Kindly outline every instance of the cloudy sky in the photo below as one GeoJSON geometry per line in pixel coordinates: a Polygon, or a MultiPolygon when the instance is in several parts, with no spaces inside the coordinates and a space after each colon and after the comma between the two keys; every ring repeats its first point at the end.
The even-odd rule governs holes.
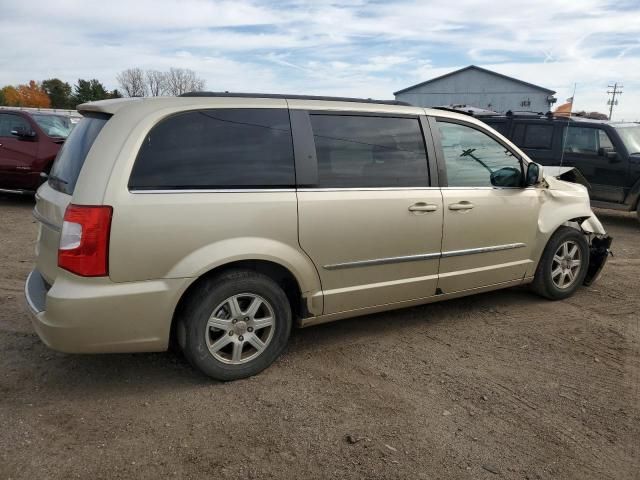
{"type": "Polygon", "coordinates": [[[0,27],[0,86],[55,77],[74,83],[79,78],[98,78],[110,88],[117,88],[116,73],[128,67],[163,69],[173,66],[191,68],[207,81],[207,90],[217,90],[312,94],[391,98],[393,91],[474,63],[557,91],[560,100],[570,97],[577,82],[575,109],[606,111],[607,85],[615,81],[624,83],[624,93],[614,119],[640,120],[640,2],[636,0],[482,1],[470,0],[306,0],[179,0],[77,0],[32,0],[25,2],[2,0],[0,27]]]}

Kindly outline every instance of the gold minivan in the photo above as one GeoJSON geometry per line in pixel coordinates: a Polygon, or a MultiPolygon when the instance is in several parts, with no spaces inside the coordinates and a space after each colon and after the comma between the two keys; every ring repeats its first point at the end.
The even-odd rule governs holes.
{"type": "Polygon", "coordinates": [[[37,192],[34,214],[39,223],[36,266],[27,279],[25,290],[36,332],[49,347],[66,352],[133,352],[166,350],[170,344],[178,345],[192,364],[214,379],[229,380],[254,375],[272,363],[285,348],[292,326],[304,326],[530,283],[535,292],[551,299],[565,299],[581,285],[594,282],[605,263],[611,241],[590,208],[586,187],[547,175],[511,142],[479,120],[444,110],[419,108],[396,102],[305,96],[196,93],[179,97],[120,99],[88,103],[77,107],[83,117],[59,153],[46,183],[37,192]]]}

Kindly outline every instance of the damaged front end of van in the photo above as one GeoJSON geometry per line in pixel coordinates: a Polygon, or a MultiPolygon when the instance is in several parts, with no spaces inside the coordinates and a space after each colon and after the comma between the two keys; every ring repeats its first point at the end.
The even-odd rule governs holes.
{"type": "Polygon", "coordinates": [[[578,169],[571,167],[560,167],[544,166],[544,181],[547,185],[548,201],[546,207],[550,215],[566,215],[565,211],[571,210],[573,218],[565,223],[580,229],[587,238],[590,249],[590,254],[588,270],[583,284],[589,286],[596,282],[601,274],[609,256],[613,256],[611,251],[612,237],[608,235],[602,224],[590,208],[589,195],[590,185],[578,169]]]}

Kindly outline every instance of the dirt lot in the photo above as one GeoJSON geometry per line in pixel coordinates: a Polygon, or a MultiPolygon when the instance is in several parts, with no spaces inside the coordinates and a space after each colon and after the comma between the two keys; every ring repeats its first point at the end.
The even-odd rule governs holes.
{"type": "Polygon", "coordinates": [[[225,384],[210,381],[191,369],[181,357],[167,353],[129,355],[73,356],[49,351],[34,334],[22,297],[23,282],[31,267],[36,229],[30,200],[0,196],[0,479],[93,478],[400,478],[640,479],[640,225],[631,214],[598,212],[615,240],[613,257],[600,283],[564,302],[550,303],[520,288],[294,331],[288,352],[273,366],[256,378],[225,384]]]}

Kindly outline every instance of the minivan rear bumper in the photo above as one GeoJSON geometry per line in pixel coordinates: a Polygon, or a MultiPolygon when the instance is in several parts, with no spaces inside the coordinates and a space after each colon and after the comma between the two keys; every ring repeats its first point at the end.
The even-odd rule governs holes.
{"type": "Polygon", "coordinates": [[[53,285],[49,287],[39,272],[34,269],[28,276],[25,286],[25,297],[32,315],[32,322],[38,335],[47,346],[55,350],[68,353],[106,353],[164,351],[168,346],[172,318],[177,301],[187,285],[187,279],[154,280],[137,282],[115,283],[106,278],[83,278],[65,272],[58,275],[53,285]]]}

